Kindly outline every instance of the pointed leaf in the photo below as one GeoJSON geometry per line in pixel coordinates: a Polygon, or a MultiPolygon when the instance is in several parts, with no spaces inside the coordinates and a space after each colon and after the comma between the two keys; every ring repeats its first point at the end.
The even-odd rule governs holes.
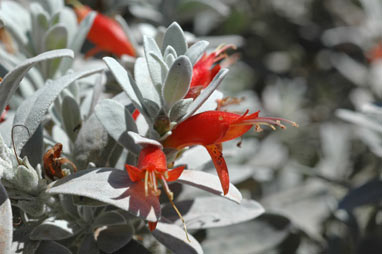
{"type": "Polygon", "coordinates": [[[165,83],[162,89],[163,97],[168,109],[178,101],[184,97],[187,93],[189,89],[192,77],[192,66],[188,58],[183,56],[177,58],[171,67],[167,75],[165,83]]]}
{"type": "Polygon", "coordinates": [[[189,235],[190,243],[186,238],[185,233],[182,228],[176,225],[169,224],[158,222],[156,229],[152,233],[155,238],[161,243],[169,249],[175,253],[190,254],[199,254],[204,253],[198,241],[191,235],[189,235]]]}
{"type": "Polygon", "coordinates": [[[163,148],[162,144],[155,140],[144,137],[134,132],[130,131],[128,131],[128,135],[133,139],[135,144],[143,146],[147,145],[151,145],[158,146],[158,147],[163,148]]]}
{"type": "Polygon", "coordinates": [[[160,207],[158,197],[150,195],[145,196],[144,186],[143,182],[132,183],[127,172],[121,170],[109,168],[98,168],[96,169],[91,169],[83,170],[59,180],[49,185],[47,192],[53,194],[69,194],[89,197],[117,207],[143,219],[154,222],[158,220],[160,216],[160,207]]]}
{"type": "Polygon", "coordinates": [[[161,86],[163,82],[162,73],[162,67],[160,63],[156,60],[153,57],[150,53],[151,52],[157,56],[158,58],[162,58],[162,55],[160,50],[154,39],[146,36],[144,36],[144,46],[145,56],[148,68],[152,81],[155,86],[161,86]]]}
{"type": "MultiPolygon", "coordinates": [[[[264,213],[264,209],[258,202],[251,200],[244,200],[239,204],[234,204],[218,197],[201,197],[193,200],[180,201],[175,203],[177,208],[178,208],[184,219],[188,229],[202,229],[214,227],[220,227],[240,223],[244,221],[250,220],[264,213]]],[[[167,218],[172,222],[177,222],[175,223],[182,227],[182,223],[171,205],[168,204],[162,208],[162,215],[167,222],[167,218]]]]}
{"type": "Polygon", "coordinates": [[[181,176],[178,178],[177,182],[190,185],[203,190],[207,191],[211,193],[228,199],[237,203],[240,203],[242,199],[242,196],[239,190],[232,184],[230,184],[229,190],[226,195],[223,194],[221,184],[218,177],[214,175],[205,172],[193,170],[184,170],[181,176]]]}
{"type": "Polygon", "coordinates": [[[218,74],[216,74],[214,78],[211,82],[206,89],[204,89],[200,95],[196,98],[190,106],[188,110],[188,112],[180,121],[180,122],[186,120],[186,119],[194,114],[208,98],[219,86],[222,82],[224,78],[227,74],[228,73],[228,69],[221,69],[218,74]]]}
{"type": "MultiPolygon", "coordinates": [[[[43,51],[66,48],[68,43],[68,32],[65,26],[61,25],[62,24],[57,24],[57,25],[50,27],[48,31],[45,33],[43,41],[43,51]]],[[[47,62],[43,63],[43,70],[46,78],[52,78],[60,65],[61,59],[55,59],[47,62]]]]}
{"type": "MultiPolygon", "coordinates": [[[[40,124],[44,117],[46,112],[50,106],[61,92],[64,89],[74,82],[76,80],[81,78],[104,70],[104,67],[97,67],[92,69],[74,73],[68,74],[57,79],[53,81],[49,82],[45,86],[41,88],[31,97],[26,100],[21,104],[17,110],[14,121],[14,125],[19,124],[26,126],[32,136],[35,131],[40,124]]],[[[20,150],[24,145],[29,138],[28,134],[23,128],[19,128],[14,130],[15,136],[15,141],[17,149],[20,150]]]]}
{"type": "Polygon", "coordinates": [[[187,49],[187,45],[182,28],[180,27],[178,23],[174,22],[167,28],[167,29],[163,39],[162,52],[164,52],[169,45],[173,47],[176,51],[178,56],[185,54],[185,53],[187,49]]]}
{"type": "Polygon", "coordinates": [[[154,102],[159,106],[160,104],[161,106],[160,97],[151,80],[149,72],[146,61],[144,58],[140,57],[136,60],[134,67],[134,77],[136,81],[138,87],[144,99],[148,99],[154,102]]]}
{"type": "Polygon", "coordinates": [[[124,106],[118,102],[110,99],[105,99],[98,104],[95,108],[95,113],[97,117],[109,134],[111,136],[124,147],[128,150],[136,154],[139,154],[140,149],[134,142],[132,138],[128,135],[127,131],[132,131],[137,132],[137,127],[134,120],[131,115],[128,109],[124,106]]]}
{"type": "Polygon", "coordinates": [[[8,105],[10,99],[18,87],[21,81],[26,74],[36,63],[47,60],[62,57],[69,57],[73,58],[74,56],[72,51],[67,49],[63,49],[59,50],[54,50],[43,53],[35,57],[26,60],[26,61],[19,65],[14,69],[8,72],[0,84],[0,113],[4,110],[5,106],[8,105]]]}
{"type": "Polygon", "coordinates": [[[79,132],[75,130],[81,125],[82,118],[81,120],[81,115],[80,108],[77,102],[73,97],[69,96],[65,96],[62,102],[61,107],[62,122],[67,134],[72,142],[74,143],[76,139],[78,133],[79,132]]]}
{"type": "Polygon", "coordinates": [[[207,41],[201,40],[203,41],[199,41],[192,45],[187,51],[185,55],[189,58],[193,66],[197,61],[203,54],[206,50],[209,44],[209,42],[207,41]]]}
{"type": "MultiPolygon", "coordinates": [[[[4,251],[4,253],[11,253],[11,249],[13,232],[13,228],[12,213],[11,204],[6,191],[0,180],[0,233],[1,231],[0,238],[0,250],[4,251]]],[[[2,169],[0,169],[0,173],[2,169]]]]}

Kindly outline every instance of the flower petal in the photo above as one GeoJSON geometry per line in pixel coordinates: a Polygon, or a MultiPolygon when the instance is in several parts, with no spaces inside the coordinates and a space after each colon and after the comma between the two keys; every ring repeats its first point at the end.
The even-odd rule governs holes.
{"type": "Polygon", "coordinates": [[[126,170],[128,172],[129,178],[132,180],[130,181],[136,182],[144,178],[144,171],[141,170],[133,166],[126,164],[125,166],[126,170]]]}
{"type": "Polygon", "coordinates": [[[149,220],[148,225],[149,229],[151,232],[155,230],[157,225],[158,221],[154,222],[150,222],[149,220]]]}
{"type": "Polygon", "coordinates": [[[223,156],[222,149],[222,144],[211,144],[213,145],[209,145],[205,146],[212,159],[218,174],[223,190],[224,195],[228,194],[229,186],[229,176],[227,166],[223,156]]]}
{"type": "Polygon", "coordinates": [[[169,171],[168,172],[168,178],[166,180],[169,182],[177,180],[180,176],[185,168],[185,166],[181,166],[176,168],[175,168],[169,171]]]}

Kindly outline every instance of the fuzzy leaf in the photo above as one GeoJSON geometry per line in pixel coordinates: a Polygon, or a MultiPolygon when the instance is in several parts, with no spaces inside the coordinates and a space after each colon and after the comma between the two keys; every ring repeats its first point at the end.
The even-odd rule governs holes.
{"type": "Polygon", "coordinates": [[[186,99],[182,99],[178,101],[171,107],[169,115],[170,119],[171,122],[176,121],[182,118],[187,112],[189,107],[193,100],[192,98],[188,98],[186,99]]]}
{"type": "MultiPolygon", "coordinates": [[[[66,48],[68,43],[68,32],[65,26],[61,25],[62,24],[57,24],[57,25],[50,27],[48,31],[45,34],[43,41],[43,51],[66,48]]],[[[50,61],[43,63],[43,70],[46,78],[52,78],[60,65],[61,60],[60,58],[58,59],[50,60],[50,61]]]]}
{"type": "Polygon", "coordinates": [[[31,240],[59,240],[66,239],[73,236],[74,235],[73,228],[71,228],[69,222],[64,220],[50,219],[48,219],[39,225],[35,227],[34,227],[29,236],[31,240]]]}
{"type": "Polygon", "coordinates": [[[79,254],[86,253],[99,254],[100,252],[96,242],[94,238],[93,234],[87,234],[82,241],[78,252],[79,254]]]}
{"type": "Polygon", "coordinates": [[[166,49],[169,45],[173,47],[176,51],[178,56],[183,55],[184,55],[187,49],[187,45],[182,28],[180,27],[178,23],[174,22],[167,28],[167,29],[163,39],[162,52],[164,53],[166,49]]]}
{"type": "Polygon", "coordinates": [[[162,75],[162,68],[161,64],[149,53],[155,54],[158,58],[162,58],[162,55],[160,50],[154,39],[146,36],[144,38],[144,48],[146,60],[148,68],[152,81],[155,86],[161,86],[163,82],[162,75]]]}
{"type": "Polygon", "coordinates": [[[162,94],[168,109],[178,101],[184,97],[187,93],[189,89],[192,77],[192,66],[188,58],[183,56],[177,58],[171,67],[167,75],[165,83],[162,89],[162,94]]]}
{"type": "MultiPolygon", "coordinates": [[[[258,202],[251,200],[244,200],[239,204],[233,204],[223,199],[216,197],[201,197],[193,200],[189,200],[176,202],[176,207],[178,208],[184,219],[188,229],[202,229],[214,227],[220,227],[235,224],[255,218],[264,213],[264,209],[258,202]]],[[[172,222],[176,222],[180,227],[182,224],[179,217],[171,205],[167,205],[162,208],[162,215],[166,220],[168,219],[172,222]]]]}
{"type": "MultiPolygon", "coordinates": [[[[74,54],[76,55],[80,52],[81,48],[84,43],[88,33],[93,23],[96,16],[96,12],[92,11],[82,20],[77,29],[75,35],[72,40],[68,42],[68,47],[73,50],[74,54]]],[[[72,59],[65,58],[64,60],[63,58],[60,67],[60,69],[61,73],[65,73],[71,66],[73,61],[72,59]]]]}
{"type": "Polygon", "coordinates": [[[147,145],[151,145],[158,146],[158,147],[163,148],[162,144],[155,140],[144,137],[134,132],[130,131],[129,130],[128,134],[133,140],[135,144],[143,146],[147,145]]]}
{"type": "Polygon", "coordinates": [[[134,228],[129,224],[122,224],[118,225],[110,225],[100,231],[97,238],[97,244],[99,248],[103,251],[107,253],[113,253],[118,250],[122,248],[125,245],[131,240],[134,233],[134,228]]]}
{"type": "Polygon", "coordinates": [[[63,125],[65,129],[67,134],[73,143],[75,142],[78,133],[76,130],[81,124],[81,115],[80,108],[78,104],[74,98],[70,96],[65,96],[62,102],[61,108],[61,112],[63,123],[63,125]]]}
{"type": "Polygon", "coordinates": [[[160,97],[151,80],[149,72],[146,61],[144,58],[140,57],[136,60],[134,67],[134,77],[136,81],[138,87],[144,99],[147,99],[152,101],[156,103],[159,107],[160,104],[161,106],[160,97]]]}
{"type": "Polygon", "coordinates": [[[92,225],[92,226],[94,229],[98,227],[113,225],[121,224],[125,224],[126,222],[123,216],[118,213],[119,212],[113,211],[109,211],[111,212],[106,212],[97,217],[92,225]]]}
{"type": "Polygon", "coordinates": [[[206,50],[209,44],[209,42],[207,41],[201,40],[203,41],[199,41],[192,45],[187,51],[185,55],[189,58],[193,66],[197,61],[203,54],[206,50]]]}
{"type": "Polygon", "coordinates": [[[169,249],[175,253],[190,254],[199,254],[204,253],[198,241],[191,235],[189,235],[190,243],[186,238],[185,233],[182,228],[176,225],[169,224],[158,222],[156,229],[152,233],[155,238],[161,243],[169,249]]]}
{"type": "Polygon", "coordinates": [[[4,251],[4,253],[11,253],[11,249],[13,232],[13,228],[12,213],[11,204],[6,191],[0,180],[0,233],[1,231],[0,238],[0,250],[4,251]]]}
{"type": "Polygon", "coordinates": [[[124,106],[118,102],[110,99],[105,99],[98,104],[95,108],[95,113],[97,117],[102,124],[111,136],[124,147],[128,150],[136,154],[139,154],[140,149],[134,142],[127,132],[132,131],[137,132],[137,127],[134,120],[131,115],[128,109],[124,106]]]}
{"type": "Polygon", "coordinates": [[[180,177],[178,178],[177,182],[190,185],[203,190],[207,191],[211,193],[228,199],[236,203],[240,204],[241,200],[242,200],[242,196],[239,190],[232,184],[230,184],[229,191],[226,195],[224,195],[222,189],[220,181],[218,177],[214,175],[205,172],[193,170],[184,170],[180,177]]]}
{"type": "Polygon", "coordinates": [[[59,180],[53,183],[48,187],[47,192],[53,194],[67,194],[84,196],[98,200],[108,204],[113,205],[121,209],[129,212],[138,217],[154,222],[158,220],[160,215],[160,207],[158,197],[150,195],[145,196],[144,186],[143,182],[132,183],[127,172],[121,170],[109,168],[98,168],[96,169],[91,169],[83,170],[59,180]]]}
{"type": "Polygon", "coordinates": [[[200,95],[196,98],[190,106],[188,110],[188,113],[179,121],[183,121],[194,114],[209,97],[219,86],[220,85],[227,74],[228,73],[228,69],[221,69],[211,82],[206,89],[204,89],[200,95]]]}
{"type": "Polygon", "coordinates": [[[37,63],[47,60],[62,57],[69,57],[73,58],[74,56],[72,51],[67,49],[63,49],[59,50],[54,50],[43,53],[35,57],[28,59],[18,66],[12,70],[7,73],[0,85],[0,113],[4,110],[5,106],[8,105],[10,99],[15,92],[19,85],[21,81],[28,71],[37,63]]]}
{"type": "MultiPolygon", "coordinates": [[[[104,68],[97,67],[92,69],[65,75],[53,81],[48,83],[43,87],[38,90],[35,95],[29,98],[22,103],[17,110],[14,121],[14,125],[19,124],[26,126],[29,130],[31,135],[35,132],[37,128],[40,124],[44,117],[46,112],[50,106],[61,92],[61,91],[67,87],[76,80],[83,77],[102,71],[104,68]]],[[[23,128],[19,128],[14,130],[15,136],[15,141],[17,149],[21,149],[29,138],[28,134],[23,128]]]]}

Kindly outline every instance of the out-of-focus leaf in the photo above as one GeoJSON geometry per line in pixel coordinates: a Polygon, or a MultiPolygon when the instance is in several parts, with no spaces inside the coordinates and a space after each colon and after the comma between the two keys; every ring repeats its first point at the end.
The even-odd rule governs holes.
{"type": "Polygon", "coordinates": [[[43,52],[43,40],[45,32],[48,30],[49,26],[49,15],[43,8],[39,3],[35,2],[32,2],[29,7],[30,9],[32,25],[32,30],[34,32],[30,34],[35,54],[42,52],[43,52]]]}
{"type": "Polygon", "coordinates": [[[107,253],[113,253],[118,250],[122,248],[124,246],[131,240],[134,233],[134,228],[129,224],[122,224],[118,225],[110,225],[105,227],[107,228],[102,228],[100,232],[95,231],[98,235],[96,239],[97,239],[97,244],[99,248],[103,251],[107,253]]]}
{"type": "Polygon", "coordinates": [[[58,254],[72,254],[72,252],[64,246],[54,241],[41,241],[41,242],[38,248],[35,253],[36,254],[49,254],[53,253],[58,254]]]}
{"type": "Polygon", "coordinates": [[[202,55],[206,50],[210,42],[202,40],[197,42],[189,48],[185,54],[190,60],[193,66],[196,63],[197,61],[202,55]]]}
{"type": "Polygon", "coordinates": [[[30,234],[30,239],[33,240],[60,240],[65,239],[71,237],[74,233],[73,228],[71,228],[69,222],[65,220],[52,219],[48,219],[39,225],[33,228],[33,229],[30,234]]]}
{"type": "Polygon", "coordinates": [[[78,133],[79,132],[75,130],[81,125],[81,115],[80,108],[78,104],[74,98],[70,96],[65,96],[62,102],[61,107],[61,112],[63,123],[65,129],[67,134],[73,143],[75,142],[78,133]]]}
{"type": "MultiPolygon", "coordinates": [[[[43,129],[41,125],[39,125],[39,126],[35,132],[26,143],[22,149],[20,153],[21,156],[27,156],[30,163],[33,167],[36,167],[41,162],[43,155],[44,150],[43,133],[43,129]]],[[[23,128],[21,127],[17,127],[14,129],[19,128],[23,128]]]]}
{"type": "Polygon", "coordinates": [[[382,199],[382,180],[378,179],[374,179],[369,181],[362,185],[348,192],[342,200],[338,204],[339,209],[351,210],[357,207],[364,205],[376,203],[380,202],[382,199]]]}
{"type": "Polygon", "coordinates": [[[291,225],[288,219],[279,215],[265,214],[251,221],[238,224],[223,228],[208,229],[207,232],[208,238],[201,244],[206,253],[267,253],[271,250],[276,250],[279,245],[284,241],[289,234],[291,225]]]}
{"type": "MultiPolygon", "coordinates": [[[[188,229],[202,229],[214,227],[220,227],[235,224],[255,218],[264,213],[264,209],[258,202],[251,200],[242,200],[240,204],[234,204],[218,197],[202,197],[191,200],[176,202],[176,207],[178,208],[184,219],[188,229]]],[[[166,205],[162,210],[162,216],[181,226],[182,224],[177,214],[171,205],[166,205]]]]}
{"type": "Polygon", "coordinates": [[[192,66],[188,58],[183,56],[177,58],[171,67],[167,75],[165,83],[162,89],[162,94],[168,110],[179,100],[183,98],[187,93],[189,89],[192,77],[192,66]]]}
{"type": "Polygon", "coordinates": [[[164,53],[168,45],[172,46],[176,51],[178,56],[185,54],[187,47],[186,39],[185,39],[182,28],[180,27],[178,23],[174,22],[167,28],[167,29],[163,39],[162,52],[164,53]]]}
{"type": "MultiPolygon", "coordinates": [[[[83,19],[79,25],[75,35],[72,40],[68,42],[68,47],[74,51],[74,54],[78,54],[93,23],[94,19],[96,15],[96,12],[92,11],[83,19]]],[[[66,59],[62,59],[61,63],[60,68],[61,73],[65,73],[71,66],[73,61],[72,59],[64,58],[66,59]]]]}
{"type": "Polygon", "coordinates": [[[221,69],[218,74],[216,74],[214,78],[211,82],[206,89],[204,89],[200,95],[193,101],[188,110],[188,113],[185,115],[183,117],[180,121],[183,121],[194,114],[209,97],[219,86],[228,72],[228,69],[221,69]]]}
{"type": "MultiPolygon", "coordinates": [[[[43,51],[66,48],[68,43],[68,32],[65,26],[61,25],[62,24],[57,24],[57,25],[50,27],[48,31],[45,34],[43,41],[43,51]]],[[[61,61],[61,59],[55,59],[47,62],[43,63],[43,70],[46,78],[53,78],[53,77],[59,66],[61,61]]]]}
{"type": "Polygon", "coordinates": [[[190,243],[187,239],[185,233],[183,229],[176,225],[169,224],[158,222],[156,229],[152,233],[155,238],[161,243],[169,249],[175,253],[188,254],[199,254],[204,253],[200,245],[196,239],[191,235],[189,235],[190,243]]]}
{"type": "Polygon", "coordinates": [[[108,204],[113,205],[129,212],[138,217],[154,222],[158,220],[160,215],[160,209],[158,197],[150,195],[145,196],[144,186],[143,182],[132,183],[129,178],[128,173],[122,170],[107,168],[98,168],[96,169],[91,169],[83,170],[52,183],[47,190],[48,193],[57,194],[67,194],[84,196],[98,200],[108,204]]]}
{"type": "Polygon", "coordinates": [[[0,250],[4,251],[4,253],[11,253],[11,249],[13,232],[13,228],[12,213],[11,204],[6,191],[0,180],[0,233],[1,231],[0,238],[0,250]]]}
{"type": "Polygon", "coordinates": [[[95,108],[95,113],[97,117],[111,136],[124,147],[128,150],[136,154],[139,154],[140,149],[134,142],[127,132],[132,131],[137,132],[137,128],[135,122],[130,113],[128,109],[118,102],[110,99],[105,99],[98,104],[95,108]]]}
{"type": "Polygon", "coordinates": [[[229,192],[225,195],[223,194],[221,185],[220,181],[218,177],[214,175],[200,171],[192,170],[184,170],[180,177],[178,178],[177,182],[190,185],[203,190],[207,191],[211,193],[225,198],[235,202],[240,203],[242,199],[242,196],[239,190],[231,183],[229,187],[229,192]]]}
{"type": "MultiPolygon", "coordinates": [[[[32,135],[40,124],[45,114],[49,107],[54,101],[61,91],[67,87],[77,79],[96,73],[105,69],[102,67],[97,67],[92,69],[65,75],[49,83],[43,87],[38,90],[35,95],[29,98],[22,103],[17,110],[14,121],[14,125],[19,124],[26,126],[29,130],[30,134],[32,135]]],[[[15,143],[18,150],[22,148],[27,140],[29,139],[28,133],[20,128],[15,130],[15,143]]]]}
{"type": "Polygon", "coordinates": [[[5,106],[9,104],[10,99],[15,92],[24,76],[29,70],[31,68],[37,63],[47,60],[62,57],[69,57],[73,58],[74,56],[72,51],[67,49],[62,49],[58,50],[54,50],[47,52],[45,52],[35,57],[26,60],[26,61],[19,65],[14,69],[8,72],[1,83],[0,88],[0,109],[1,113],[4,110],[5,106]]]}

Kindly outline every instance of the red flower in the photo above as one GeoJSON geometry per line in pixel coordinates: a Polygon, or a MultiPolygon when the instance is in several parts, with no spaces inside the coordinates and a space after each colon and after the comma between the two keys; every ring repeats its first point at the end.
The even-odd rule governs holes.
{"type": "MultiPolygon", "coordinates": [[[[124,31],[118,23],[114,20],[104,15],[97,13],[91,28],[87,36],[88,40],[95,44],[95,48],[91,49],[86,55],[87,58],[101,51],[105,51],[110,52],[118,56],[125,54],[132,56],[136,56],[135,50],[124,31]]],[[[76,1],[72,1],[73,6],[77,16],[79,22],[87,16],[91,10],[91,8],[83,5],[76,1]]]]}
{"type": "MultiPolygon", "coordinates": [[[[158,188],[158,179],[161,180],[164,189],[171,203],[173,199],[173,194],[170,190],[167,183],[173,181],[177,180],[183,171],[185,166],[178,167],[169,171],[167,168],[167,164],[166,157],[160,147],[152,145],[149,145],[142,149],[139,156],[138,161],[138,167],[133,166],[126,164],[125,166],[130,178],[133,182],[144,181],[145,195],[152,195],[159,196],[161,192],[158,188]]],[[[149,222],[149,228],[152,232],[155,229],[157,222],[149,222]]]]}
{"type": "Polygon", "coordinates": [[[382,42],[379,42],[378,44],[374,46],[371,50],[366,53],[366,56],[369,61],[369,62],[373,62],[377,60],[382,60],[382,42]]]}
{"type": "Polygon", "coordinates": [[[6,112],[10,109],[10,108],[8,104],[5,109],[1,114],[0,119],[0,123],[5,121],[6,112]]]}
{"type": "Polygon", "coordinates": [[[206,148],[212,159],[218,174],[224,194],[227,194],[229,189],[229,176],[227,166],[222,153],[222,143],[239,137],[246,133],[254,125],[257,131],[261,131],[260,125],[265,125],[269,126],[273,129],[275,129],[274,125],[284,128],[286,127],[280,121],[285,121],[291,123],[294,127],[298,124],[285,119],[269,117],[259,117],[257,112],[248,115],[248,110],[242,115],[228,112],[218,111],[208,111],[193,116],[180,123],[172,130],[172,134],[166,139],[164,140],[163,145],[170,148],[181,149],[187,146],[198,145],[202,145],[206,148]]]}
{"type": "Polygon", "coordinates": [[[196,98],[200,93],[202,89],[206,88],[221,68],[220,64],[216,64],[213,68],[212,66],[219,61],[224,58],[225,58],[224,51],[230,48],[236,48],[232,45],[227,45],[217,49],[213,52],[208,55],[205,52],[203,55],[195,64],[193,68],[192,80],[191,81],[190,88],[185,98],[196,98]]]}

